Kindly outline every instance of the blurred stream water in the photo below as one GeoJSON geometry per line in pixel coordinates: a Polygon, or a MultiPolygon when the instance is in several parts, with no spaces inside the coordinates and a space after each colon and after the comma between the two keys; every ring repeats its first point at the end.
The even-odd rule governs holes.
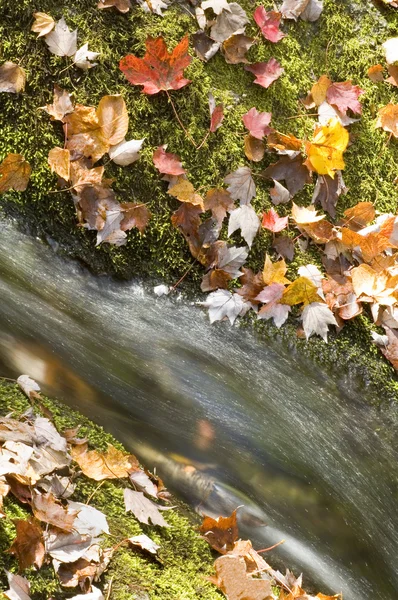
{"type": "Polygon", "coordinates": [[[240,504],[241,536],[250,536],[256,548],[264,548],[284,539],[285,543],[265,557],[274,566],[286,566],[304,574],[304,581],[326,593],[344,591],[344,600],[395,600],[398,596],[398,451],[395,443],[398,419],[397,407],[384,404],[380,411],[370,406],[370,399],[351,388],[349,398],[332,378],[279,346],[267,346],[247,331],[221,323],[211,327],[205,312],[187,302],[155,297],[138,283],[119,283],[104,277],[94,277],[74,262],[61,259],[49,247],[16,231],[11,224],[1,223],[0,240],[0,375],[11,377],[25,373],[38,380],[44,391],[81,411],[117,437],[151,469],[156,468],[166,485],[201,511],[215,515],[228,514],[240,504]]]}

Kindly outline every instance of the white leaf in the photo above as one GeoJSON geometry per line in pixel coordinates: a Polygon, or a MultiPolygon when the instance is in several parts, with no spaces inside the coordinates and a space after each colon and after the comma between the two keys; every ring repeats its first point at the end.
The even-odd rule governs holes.
{"type": "Polygon", "coordinates": [[[396,37],[388,40],[382,44],[382,46],[385,52],[386,56],[386,62],[389,64],[393,64],[397,62],[398,60],[398,37],[396,37]]]}
{"type": "Polygon", "coordinates": [[[53,31],[52,31],[44,38],[51,52],[58,56],[73,56],[77,50],[77,30],[71,32],[68,27],[63,17],[57,22],[53,31]]]}
{"type": "Polygon", "coordinates": [[[219,15],[223,10],[225,10],[229,12],[231,11],[229,4],[226,0],[205,0],[201,5],[202,9],[205,10],[211,7],[215,14],[219,15]]]}
{"type": "Polygon", "coordinates": [[[65,533],[54,530],[50,530],[45,536],[45,545],[46,551],[52,558],[61,562],[70,563],[74,562],[81,558],[95,541],[89,536],[80,534],[76,531],[69,533],[65,533]]]}
{"type": "Polygon", "coordinates": [[[272,318],[276,327],[280,328],[284,324],[288,317],[291,307],[287,305],[281,304],[279,302],[282,297],[285,290],[285,286],[277,283],[273,283],[265,288],[257,295],[256,299],[266,304],[260,310],[258,314],[258,319],[268,319],[272,318]]]}
{"type": "Polygon", "coordinates": [[[149,519],[153,525],[157,525],[165,527],[171,527],[164,519],[159,510],[161,509],[165,510],[165,507],[158,506],[150,500],[146,498],[142,492],[137,492],[126,488],[124,491],[124,497],[126,512],[131,511],[138,520],[143,523],[149,524],[149,519]]]}
{"type": "Polygon", "coordinates": [[[4,592],[4,595],[8,597],[11,600],[31,600],[29,595],[30,585],[29,581],[25,578],[19,575],[6,571],[8,582],[10,589],[4,592]]]}
{"type": "Polygon", "coordinates": [[[143,534],[129,538],[128,537],[128,541],[132,544],[138,546],[143,549],[155,555],[157,554],[157,550],[161,547],[152,540],[147,535],[143,534]]]}
{"type": "Polygon", "coordinates": [[[164,295],[168,295],[170,291],[170,287],[163,284],[161,285],[155,286],[153,290],[155,294],[159,297],[163,296],[164,295]]]}
{"type": "Polygon", "coordinates": [[[382,335],[376,332],[372,331],[371,332],[372,338],[374,343],[379,347],[387,347],[389,343],[389,339],[387,335],[382,335]]]}
{"type": "Polygon", "coordinates": [[[102,512],[91,506],[78,502],[68,501],[68,513],[69,509],[73,512],[78,511],[78,513],[73,524],[74,529],[79,533],[83,535],[85,534],[95,537],[103,533],[109,534],[109,529],[106,517],[102,512]]]}
{"type": "Polygon", "coordinates": [[[241,247],[229,246],[225,245],[219,249],[218,257],[217,268],[221,269],[230,274],[234,278],[240,277],[243,273],[238,269],[244,264],[246,260],[248,255],[248,251],[247,247],[241,247]]]}
{"type": "Polygon", "coordinates": [[[36,381],[32,379],[27,375],[22,375],[18,377],[17,382],[20,387],[29,399],[30,398],[32,392],[39,392],[40,388],[36,381]]]}
{"type": "Polygon", "coordinates": [[[162,0],[138,0],[138,4],[143,8],[144,12],[149,13],[153,13],[158,15],[163,16],[162,10],[166,10],[169,6],[169,2],[166,2],[162,0]]]}
{"type": "Polygon", "coordinates": [[[76,66],[84,70],[87,70],[97,65],[98,64],[89,62],[94,60],[98,57],[100,53],[88,51],[88,43],[85,43],[80,49],[76,51],[73,61],[76,66]]]}
{"type": "Polygon", "coordinates": [[[120,208],[112,210],[106,210],[106,218],[104,226],[101,230],[97,232],[97,237],[96,246],[103,242],[105,242],[119,246],[125,244],[127,236],[125,232],[120,230],[120,224],[123,218],[120,208]]]}
{"type": "Polygon", "coordinates": [[[318,120],[321,125],[326,125],[330,120],[336,117],[343,126],[347,126],[358,121],[358,119],[351,118],[345,115],[325,101],[318,107],[318,120]]]}
{"type": "Polygon", "coordinates": [[[69,599],[70,600],[104,600],[104,597],[100,589],[95,587],[93,584],[90,589],[93,590],[89,593],[76,595],[69,599]]]}
{"type": "Polygon", "coordinates": [[[303,326],[307,339],[314,333],[320,335],[327,343],[328,325],[338,325],[336,320],[332,312],[327,305],[319,302],[313,302],[305,307],[302,314],[302,318],[303,326]]]}
{"type": "Polygon", "coordinates": [[[322,12],[323,8],[323,4],[322,0],[309,0],[309,1],[303,12],[299,16],[305,21],[312,22],[316,21],[320,16],[322,12]]]}
{"type": "Polygon", "coordinates": [[[230,214],[228,229],[228,237],[236,230],[241,229],[241,234],[250,248],[256,234],[260,227],[260,220],[252,206],[250,204],[244,205],[232,211],[230,214]]]}
{"type": "Polygon", "coordinates": [[[291,200],[292,196],[288,189],[287,189],[275,179],[273,179],[274,184],[274,188],[270,188],[270,193],[271,199],[274,205],[285,204],[291,200]]]}
{"type": "Polygon", "coordinates": [[[205,302],[199,304],[209,309],[209,314],[210,322],[220,321],[228,318],[232,326],[238,316],[242,316],[253,306],[249,303],[244,301],[241,295],[235,293],[233,294],[227,290],[219,289],[209,294],[205,302]]]}
{"type": "Polygon", "coordinates": [[[144,141],[144,139],[139,140],[132,140],[128,141],[124,140],[115,146],[111,146],[109,152],[109,156],[114,163],[121,166],[126,166],[131,164],[136,161],[140,158],[139,151],[140,151],[144,141]]]}
{"type": "Polygon", "coordinates": [[[251,200],[256,194],[256,188],[251,173],[251,169],[248,167],[239,167],[238,169],[226,176],[224,180],[229,186],[227,189],[230,193],[233,200],[239,200],[241,204],[249,204],[251,200]]]}
{"type": "Polygon", "coordinates": [[[245,32],[245,25],[250,22],[246,13],[238,3],[234,2],[229,4],[229,11],[223,11],[218,15],[215,23],[211,29],[211,38],[216,41],[221,43],[233,35],[242,34],[245,32]]]}
{"type": "Polygon", "coordinates": [[[202,31],[206,28],[207,20],[204,11],[201,7],[196,7],[195,11],[195,15],[199,26],[202,31]]]}
{"type": "Polygon", "coordinates": [[[34,427],[35,433],[39,441],[39,443],[45,446],[49,446],[56,451],[67,452],[67,442],[65,438],[59,434],[55,427],[47,418],[41,417],[37,417],[34,422],[34,427]]]}

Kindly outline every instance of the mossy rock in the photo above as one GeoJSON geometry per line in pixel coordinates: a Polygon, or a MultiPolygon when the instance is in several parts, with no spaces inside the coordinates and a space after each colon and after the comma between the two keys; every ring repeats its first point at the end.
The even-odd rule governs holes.
{"type": "MultiPolygon", "coordinates": [[[[131,514],[125,514],[122,482],[105,481],[99,486],[97,482],[80,475],[76,481],[77,487],[72,499],[85,503],[90,497],[90,505],[104,512],[108,520],[110,535],[104,537],[108,548],[129,537],[145,533],[159,545],[158,560],[138,551],[122,546],[114,554],[109,567],[96,585],[107,594],[110,585],[112,600],[193,600],[199,598],[206,600],[219,600],[223,597],[207,579],[213,572],[213,557],[208,545],[196,531],[197,519],[185,505],[173,498],[172,505],[177,507],[167,512],[166,519],[172,527],[168,529],[140,524],[131,514]]],[[[91,448],[104,450],[109,442],[123,451],[122,445],[100,427],[78,413],[55,401],[43,398],[42,405],[52,413],[55,425],[59,431],[80,425],[79,435],[88,438],[91,448]]],[[[6,552],[15,537],[14,519],[26,519],[29,514],[26,505],[20,504],[10,495],[5,500],[4,506],[5,518],[0,520],[0,552],[2,556],[0,574],[0,592],[8,589],[5,569],[17,572],[17,559],[6,552]]],[[[44,600],[50,597],[65,599],[79,593],[78,588],[62,589],[50,563],[37,571],[29,569],[22,574],[30,580],[32,600],[44,600]]],[[[0,414],[18,417],[31,406],[17,385],[0,381],[0,414]]],[[[41,412],[35,407],[35,412],[41,412]]]]}
{"type": "MultiPolygon", "coordinates": [[[[381,44],[387,39],[398,35],[398,12],[379,3],[324,0],[324,12],[316,23],[285,21],[282,27],[287,36],[277,44],[261,41],[249,50],[249,59],[253,62],[275,57],[284,66],[284,74],[267,90],[253,83],[253,76],[240,65],[227,65],[220,52],[206,64],[195,56],[186,73],[192,84],[172,94],[174,103],[191,136],[198,141],[205,136],[209,123],[208,92],[225,105],[225,119],[220,129],[209,137],[200,150],[194,148],[174,118],[172,108],[164,93],[149,97],[141,93],[139,86],[130,86],[118,67],[120,58],[129,53],[143,56],[146,37],[163,35],[170,49],[186,34],[194,34],[198,25],[184,5],[175,4],[166,10],[163,17],[146,13],[136,5],[124,16],[113,9],[100,11],[95,0],[71,0],[66,3],[55,0],[0,0],[1,59],[20,63],[27,72],[26,92],[17,95],[2,94],[0,116],[0,159],[12,152],[20,152],[32,163],[33,173],[27,192],[21,193],[10,192],[2,196],[1,205],[6,213],[15,217],[32,233],[58,242],[64,252],[86,263],[94,272],[111,274],[121,278],[148,277],[171,284],[179,280],[192,262],[185,239],[171,225],[170,216],[179,203],[170,196],[152,161],[152,152],[158,145],[167,143],[169,151],[179,154],[193,184],[202,190],[221,185],[224,177],[239,166],[249,164],[243,150],[244,127],[240,117],[252,107],[272,113],[272,125],[279,131],[302,137],[311,135],[315,120],[300,102],[317,78],[326,72],[333,81],[351,80],[365,90],[362,118],[350,128],[353,143],[347,151],[344,178],[349,192],[338,201],[337,217],[359,201],[372,201],[379,212],[397,212],[398,189],[394,181],[398,171],[398,144],[375,126],[377,109],[398,97],[397,90],[387,84],[371,82],[367,76],[369,66],[385,62],[381,44]],[[95,106],[105,94],[121,93],[125,99],[130,117],[129,139],[146,137],[140,161],[126,168],[106,164],[106,175],[115,179],[113,186],[120,201],[147,202],[153,217],[143,235],[136,230],[129,231],[126,246],[95,245],[95,233],[78,227],[72,200],[68,192],[56,192],[56,179],[46,164],[49,150],[63,141],[60,123],[51,123],[47,114],[37,109],[51,101],[54,82],[73,93],[77,102],[95,106]],[[71,61],[51,54],[43,40],[30,31],[34,11],[48,12],[56,19],[64,16],[70,28],[78,28],[78,41],[101,53],[98,66],[85,73],[70,65],[71,61]]],[[[257,326],[266,340],[277,336],[322,364],[351,371],[366,386],[369,382],[385,398],[395,397],[398,388],[395,372],[372,343],[370,332],[373,322],[367,313],[346,325],[339,335],[331,333],[328,347],[318,339],[296,341],[297,318],[279,332],[267,323],[257,326]]],[[[264,230],[256,237],[247,265],[256,270],[261,269],[266,251],[275,257],[271,247],[273,237],[264,230]]],[[[307,251],[298,249],[286,275],[294,277],[300,264],[321,263],[317,249],[311,245],[307,251]]],[[[258,213],[271,207],[269,192],[270,182],[256,177],[257,195],[253,204],[258,213]]],[[[198,291],[203,269],[195,263],[180,288],[189,293],[198,291]]],[[[314,186],[309,184],[294,200],[299,204],[309,204],[314,186]]],[[[264,160],[250,165],[257,174],[276,158],[267,153],[264,160]]],[[[256,4],[243,0],[241,4],[250,17],[256,4]]],[[[245,32],[256,35],[259,31],[252,19],[245,32]]],[[[242,241],[237,232],[230,240],[239,245],[242,241]]],[[[268,10],[274,4],[267,0],[263,3],[268,10]]]]}

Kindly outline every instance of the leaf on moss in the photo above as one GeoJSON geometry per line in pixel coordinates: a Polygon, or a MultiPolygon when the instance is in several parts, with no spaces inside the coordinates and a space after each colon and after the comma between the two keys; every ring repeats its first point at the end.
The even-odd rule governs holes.
{"type": "Polygon", "coordinates": [[[45,13],[41,12],[35,12],[33,15],[35,20],[31,27],[31,31],[39,34],[38,37],[44,36],[51,32],[55,25],[54,19],[49,15],[45,13]]]}
{"type": "Polygon", "coordinates": [[[234,64],[249,63],[249,61],[246,57],[247,52],[255,42],[255,39],[247,36],[243,34],[237,34],[233,35],[224,41],[222,45],[222,52],[227,63],[228,64],[234,64]]]}
{"type": "Polygon", "coordinates": [[[15,555],[18,560],[20,570],[24,570],[31,566],[35,566],[36,569],[40,569],[43,563],[45,554],[45,549],[43,536],[43,532],[39,524],[32,517],[26,520],[18,519],[14,522],[16,529],[16,536],[8,552],[15,555]]]}
{"type": "Polygon", "coordinates": [[[26,82],[26,75],[24,69],[18,65],[12,62],[6,61],[0,68],[0,92],[14,93],[18,93],[24,90],[26,82]]]}
{"type": "Polygon", "coordinates": [[[99,10],[115,7],[119,12],[123,13],[127,13],[130,9],[132,5],[130,0],[99,0],[97,7],[99,10]]]}
{"type": "Polygon", "coordinates": [[[0,165],[0,194],[12,189],[16,191],[25,191],[28,185],[31,173],[31,166],[21,154],[9,154],[0,165]]]}
{"type": "Polygon", "coordinates": [[[285,37],[285,34],[279,30],[282,15],[281,13],[273,10],[267,12],[263,6],[258,6],[255,10],[253,14],[254,20],[260,29],[263,35],[267,40],[271,42],[276,43],[285,37]]]}
{"type": "Polygon", "coordinates": [[[77,30],[73,31],[70,31],[63,16],[55,25],[54,29],[50,33],[45,36],[45,41],[51,53],[52,53],[58,56],[66,56],[71,57],[77,52],[77,30]]]}
{"type": "Polygon", "coordinates": [[[254,83],[259,85],[262,87],[267,88],[283,74],[284,69],[276,59],[272,58],[267,62],[263,62],[255,63],[250,65],[246,65],[244,68],[255,75],[254,83]]]}
{"type": "Polygon", "coordinates": [[[81,445],[74,446],[71,451],[71,455],[73,459],[79,466],[86,476],[97,481],[101,481],[105,479],[111,479],[126,478],[132,472],[139,469],[139,464],[135,456],[123,452],[108,443],[108,450],[104,453],[93,450],[88,450],[88,444],[81,445]]]}
{"type": "Polygon", "coordinates": [[[153,525],[157,525],[163,527],[170,527],[161,514],[159,510],[169,510],[169,507],[158,506],[150,500],[146,498],[142,492],[137,492],[127,488],[124,488],[124,499],[126,512],[132,512],[139,522],[146,524],[149,524],[149,520],[153,525]]]}

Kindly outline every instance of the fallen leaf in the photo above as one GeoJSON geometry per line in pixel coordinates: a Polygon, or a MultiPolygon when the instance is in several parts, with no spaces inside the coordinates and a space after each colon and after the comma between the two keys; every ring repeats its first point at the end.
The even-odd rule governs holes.
{"type": "Polygon", "coordinates": [[[4,477],[0,477],[0,519],[6,517],[6,515],[3,510],[4,499],[8,494],[11,488],[4,477]]]}
{"type": "Polygon", "coordinates": [[[306,305],[319,302],[321,299],[318,288],[311,280],[303,276],[301,276],[290,284],[286,289],[280,302],[291,306],[302,303],[306,305]]]}
{"type": "Polygon", "coordinates": [[[388,341],[388,344],[385,346],[381,346],[380,349],[383,354],[386,358],[393,366],[398,371],[398,339],[397,332],[393,330],[388,327],[384,326],[384,327],[388,341]]]}
{"type": "Polygon", "coordinates": [[[309,96],[312,102],[308,102],[308,106],[306,103],[306,107],[309,108],[314,104],[319,107],[325,101],[327,96],[327,92],[332,83],[328,76],[322,75],[316,83],[312,87],[309,96]]]}
{"type": "Polygon", "coordinates": [[[227,213],[232,211],[234,207],[234,202],[229,191],[220,188],[209,189],[204,199],[204,210],[210,210],[214,219],[221,225],[227,213]]]}
{"type": "MultiPolygon", "coordinates": [[[[240,288],[236,288],[235,292],[242,296],[245,300],[254,304],[259,304],[259,302],[255,299],[264,287],[264,283],[263,276],[262,272],[254,274],[252,270],[247,268],[242,268],[243,274],[240,279],[242,285],[240,288]]],[[[223,285],[218,287],[224,287],[223,285]]]]}
{"type": "Polygon", "coordinates": [[[143,8],[144,12],[156,14],[163,17],[163,12],[161,12],[169,7],[169,2],[161,0],[137,0],[139,5],[143,8]]]}
{"type": "Polygon", "coordinates": [[[154,525],[165,527],[171,527],[164,519],[159,510],[166,510],[166,507],[161,507],[155,504],[150,500],[146,498],[142,492],[138,492],[125,488],[124,491],[124,499],[126,511],[127,512],[131,511],[140,523],[149,524],[149,520],[154,525]]]}
{"type": "Polygon", "coordinates": [[[210,132],[213,133],[220,127],[224,118],[224,109],[223,104],[216,105],[213,95],[209,92],[209,107],[211,120],[210,123],[210,132]]]}
{"type": "Polygon", "coordinates": [[[233,294],[226,290],[220,289],[210,293],[205,302],[199,304],[209,309],[210,324],[216,321],[229,320],[232,326],[238,316],[243,316],[251,307],[250,303],[245,302],[239,294],[235,293],[233,294]]]}
{"type": "MultiPolygon", "coordinates": [[[[135,488],[155,498],[159,497],[158,496],[158,489],[149,476],[146,472],[142,470],[138,470],[130,474],[129,478],[131,482],[135,488]]],[[[167,288],[163,291],[167,292],[166,295],[169,293],[169,288],[166,286],[162,286],[167,288]]],[[[154,288],[155,294],[160,295],[164,294],[158,294],[154,288]]]]}
{"type": "Polygon", "coordinates": [[[331,277],[322,280],[322,288],[325,295],[325,300],[330,309],[342,319],[345,320],[349,320],[362,313],[362,305],[358,301],[356,294],[354,293],[352,283],[347,280],[342,284],[331,277]]]}
{"type": "Polygon", "coordinates": [[[85,556],[87,552],[92,545],[94,540],[90,535],[82,535],[76,531],[69,533],[60,532],[58,529],[51,529],[45,533],[45,543],[46,553],[48,554],[54,559],[61,562],[69,563],[73,563],[85,556]]]}
{"type": "Polygon", "coordinates": [[[220,47],[220,43],[213,40],[203,31],[200,30],[193,34],[192,39],[193,45],[196,53],[198,57],[202,60],[206,62],[212,58],[216,54],[220,47]]]}
{"type": "Polygon", "coordinates": [[[398,38],[396,37],[394,38],[388,39],[387,41],[382,44],[382,46],[385,52],[386,58],[386,62],[390,65],[396,63],[398,60],[398,38]]]}
{"type": "Polygon", "coordinates": [[[330,222],[323,220],[314,222],[300,227],[306,234],[318,244],[325,244],[337,238],[337,231],[330,222]]]}
{"type": "Polygon", "coordinates": [[[123,140],[117,144],[110,147],[109,152],[109,156],[112,161],[116,164],[120,166],[127,166],[137,161],[140,157],[140,151],[144,142],[144,138],[140,140],[128,140],[130,141],[123,140]]]}
{"type": "Polygon", "coordinates": [[[398,137],[398,105],[390,103],[378,110],[378,118],[376,123],[376,127],[379,127],[386,131],[390,132],[394,137],[398,137]]]}
{"type": "Polygon", "coordinates": [[[34,380],[27,375],[22,375],[18,377],[17,382],[20,387],[29,399],[33,399],[37,396],[37,392],[40,392],[40,387],[35,380],[34,380]]]}
{"type": "Polygon", "coordinates": [[[48,157],[48,163],[51,169],[51,171],[56,173],[60,177],[66,181],[69,181],[70,177],[70,150],[58,147],[55,147],[50,150],[48,157]]]}
{"type": "Polygon", "coordinates": [[[77,462],[83,473],[88,477],[97,481],[101,481],[105,479],[127,478],[129,474],[139,468],[139,464],[135,456],[123,452],[108,443],[108,448],[106,452],[102,453],[95,450],[88,450],[88,444],[74,446],[71,450],[71,455],[74,461],[77,462]]]}
{"type": "Polygon", "coordinates": [[[224,41],[222,45],[222,50],[225,60],[229,64],[233,64],[250,63],[246,57],[247,52],[255,42],[254,38],[247,36],[243,34],[237,34],[233,35],[224,41]]]}
{"type": "Polygon", "coordinates": [[[275,233],[279,232],[286,228],[288,224],[288,217],[279,217],[278,213],[272,208],[267,212],[264,211],[261,226],[275,233]]]}
{"type": "Polygon", "coordinates": [[[384,80],[383,71],[384,70],[382,65],[381,64],[377,64],[377,65],[372,66],[367,70],[367,74],[371,81],[376,82],[381,82],[384,80]]]}
{"type": "Polygon", "coordinates": [[[277,181],[273,179],[274,187],[269,189],[270,196],[272,201],[274,205],[285,204],[290,201],[292,197],[288,189],[287,189],[281,184],[277,181]]]}
{"type": "Polygon", "coordinates": [[[288,261],[292,261],[294,257],[294,244],[292,240],[286,236],[276,236],[273,242],[272,246],[277,252],[280,256],[288,260],[288,261]]]}
{"type": "Polygon", "coordinates": [[[128,542],[134,546],[137,546],[142,549],[156,556],[157,550],[161,547],[157,544],[146,535],[142,534],[143,535],[139,535],[129,538],[128,537],[128,542]]]}
{"type": "Polygon", "coordinates": [[[104,597],[100,589],[92,585],[91,588],[91,592],[83,594],[78,594],[68,599],[70,600],[104,600],[104,597]]]}
{"type": "Polygon", "coordinates": [[[5,596],[11,600],[31,600],[29,593],[30,589],[30,585],[29,581],[25,578],[19,575],[6,571],[8,582],[10,589],[3,592],[5,596]]]}
{"type": "Polygon", "coordinates": [[[76,512],[67,512],[52,493],[41,494],[36,491],[32,492],[32,510],[35,517],[39,520],[52,525],[64,531],[71,532],[74,526],[74,521],[76,517],[76,512]]]}
{"type": "Polygon", "coordinates": [[[51,32],[55,25],[54,19],[49,15],[45,13],[41,12],[35,12],[33,15],[35,20],[31,28],[31,32],[32,31],[39,34],[38,37],[44,36],[51,32]]]}
{"type": "Polygon", "coordinates": [[[121,203],[120,207],[123,214],[123,217],[120,223],[120,229],[123,231],[127,231],[135,227],[137,227],[141,234],[142,234],[146,227],[149,221],[151,214],[149,210],[145,204],[135,203],[121,203]]]}
{"type": "Polygon", "coordinates": [[[54,95],[53,104],[41,108],[46,111],[51,116],[52,120],[58,120],[62,121],[67,114],[72,113],[74,109],[69,92],[60,88],[57,84],[54,87],[54,95]]]}
{"type": "Polygon", "coordinates": [[[316,128],[311,142],[306,142],[305,145],[307,156],[307,163],[309,168],[322,175],[328,175],[333,179],[335,175],[335,171],[344,169],[345,165],[343,158],[343,153],[347,147],[349,139],[349,135],[347,131],[340,123],[337,119],[331,119],[327,125],[320,126],[316,128]]]}
{"type": "Polygon", "coordinates": [[[223,11],[218,15],[215,23],[211,29],[211,38],[216,41],[222,43],[233,35],[244,34],[245,25],[249,23],[249,20],[246,13],[238,3],[233,2],[228,5],[230,10],[226,11],[223,11]]]}
{"type": "Polygon", "coordinates": [[[312,302],[304,307],[302,315],[303,328],[307,339],[313,334],[317,334],[321,336],[325,342],[327,342],[328,326],[333,325],[337,326],[338,324],[332,312],[327,305],[319,302],[312,302]]]}
{"type": "Polygon", "coordinates": [[[126,105],[122,96],[118,95],[110,95],[108,96],[104,96],[100,101],[96,112],[101,135],[111,147],[118,144],[124,140],[127,133],[129,120],[126,105]]]}
{"type": "Polygon", "coordinates": [[[88,561],[84,558],[79,558],[78,560],[72,563],[60,563],[58,568],[56,571],[57,575],[62,586],[67,587],[76,587],[78,584],[83,590],[88,588],[94,579],[97,579],[99,565],[97,563],[88,561]]]}
{"type": "Polygon", "coordinates": [[[244,149],[246,157],[250,160],[254,162],[260,162],[264,158],[265,150],[265,146],[263,142],[249,134],[244,137],[244,149]]]}
{"type": "Polygon", "coordinates": [[[285,261],[282,259],[273,263],[267,253],[265,260],[263,271],[263,279],[265,284],[269,285],[273,283],[287,284],[291,284],[291,281],[284,277],[287,271],[287,267],[285,261]]]}
{"type": "Polygon", "coordinates": [[[231,275],[233,279],[240,277],[243,273],[239,270],[246,260],[248,255],[248,251],[247,247],[241,247],[229,246],[224,242],[219,242],[220,246],[217,253],[217,257],[213,265],[231,275]]]}
{"type": "Polygon", "coordinates": [[[348,109],[357,114],[361,114],[363,108],[357,98],[365,92],[358,85],[352,85],[352,81],[345,81],[347,82],[333,83],[328,87],[326,95],[327,101],[331,104],[337,107],[337,108],[342,114],[346,114],[348,109]]]}
{"type": "Polygon", "coordinates": [[[213,518],[208,516],[204,516],[203,521],[200,527],[199,531],[208,542],[212,548],[222,554],[226,553],[233,549],[234,543],[239,538],[236,509],[234,510],[230,516],[226,517],[221,516],[217,518],[213,518]]]}
{"type": "Polygon", "coordinates": [[[19,519],[13,522],[16,528],[16,536],[8,552],[15,555],[18,560],[20,570],[24,570],[33,565],[36,569],[40,569],[43,563],[45,555],[45,550],[43,536],[43,532],[39,524],[34,519],[30,518],[26,520],[19,519]]]}
{"type": "Polygon", "coordinates": [[[280,10],[284,18],[297,20],[298,16],[299,17],[306,21],[316,21],[319,17],[322,11],[323,6],[322,1],[316,0],[284,0],[283,4],[280,10]]]}
{"type": "Polygon", "coordinates": [[[285,34],[279,30],[281,18],[282,14],[273,10],[267,12],[263,6],[258,6],[255,10],[253,14],[254,20],[260,29],[264,37],[269,41],[276,43],[285,37],[285,34]]]}
{"type": "Polygon", "coordinates": [[[244,558],[232,555],[226,555],[216,559],[214,564],[217,576],[215,582],[217,586],[225,595],[230,600],[272,600],[273,595],[270,581],[262,579],[255,579],[248,574],[244,558]]]}
{"type": "Polygon", "coordinates": [[[267,62],[263,62],[255,63],[251,65],[246,65],[244,68],[255,75],[255,79],[253,83],[257,84],[265,88],[267,88],[275,81],[281,76],[284,70],[276,59],[272,58],[267,62]]]}
{"type": "Polygon", "coordinates": [[[192,59],[188,53],[189,40],[186,35],[178,44],[171,53],[168,52],[167,47],[163,38],[159,37],[155,39],[148,37],[146,41],[146,53],[142,59],[138,58],[133,55],[128,55],[121,59],[120,64],[120,68],[129,82],[135,85],[143,85],[143,93],[150,95],[155,94],[163,90],[178,90],[191,82],[187,79],[183,77],[183,70],[191,63],[192,59]]]}
{"type": "Polygon", "coordinates": [[[26,75],[24,69],[18,65],[12,62],[6,61],[0,68],[0,92],[14,93],[18,93],[24,90],[26,82],[26,75]]]}
{"type": "Polygon", "coordinates": [[[230,215],[228,227],[228,236],[231,236],[233,232],[239,229],[241,230],[241,234],[244,239],[250,248],[257,233],[260,227],[260,220],[252,206],[248,204],[239,207],[231,212],[230,215]]]}
{"type": "Polygon", "coordinates": [[[201,290],[204,292],[208,292],[213,291],[220,288],[226,289],[229,281],[231,281],[232,277],[230,274],[221,269],[212,269],[207,273],[203,276],[201,284],[201,290]]]}
{"type": "Polygon", "coordinates": [[[131,7],[131,1],[129,0],[99,0],[99,2],[97,6],[98,9],[105,9],[115,7],[119,12],[123,13],[127,13],[131,7]]]}
{"type": "Polygon", "coordinates": [[[105,514],[92,506],[81,503],[68,500],[68,511],[73,514],[77,514],[72,527],[81,535],[88,535],[94,538],[103,533],[109,534],[109,528],[105,514]]]}
{"type": "Polygon", "coordinates": [[[343,213],[347,220],[344,223],[344,225],[355,231],[357,231],[363,228],[374,220],[376,214],[374,206],[372,202],[359,202],[353,207],[348,209],[343,213]]]}
{"type": "Polygon", "coordinates": [[[256,190],[252,175],[251,169],[248,167],[239,167],[237,170],[231,173],[224,178],[225,183],[229,186],[227,189],[230,193],[233,200],[239,200],[242,205],[249,204],[251,200],[256,194],[256,190]]]}
{"type": "Polygon", "coordinates": [[[312,198],[312,201],[315,205],[318,201],[324,210],[334,219],[336,215],[336,204],[341,194],[345,194],[347,190],[340,171],[336,171],[336,175],[333,179],[328,175],[319,175],[315,187],[312,198]]]}
{"type": "Polygon", "coordinates": [[[201,196],[197,194],[194,187],[191,182],[186,179],[180,178],[177,183],[170,188],[167,193],[176,198],[180,201],[183,202],[189,203],[195,206],[199,206],[203,211],[203,200],[201,196]]]}
{"type": "Polygon", "coordinates": [[[3,193],[12,189],[16,191],[26,191],[31,173],[31,167],[22,155],[18,154],[9,154],[0,165],[0,193],[3,193]]]}
{"type": "Polygon", "coordinates": [[[88,50],[88,42],[81,47],[81,48],[77,50],[73,58],[73,63],[79,68],[83,70],[87,70],[96,66],[98,64],[90,62],[94,60],[101,54],[97,52],[93,52],[88,50]]]}
{"type": "Polygon", "coordinates": [[[258,319],[268,319],[272,318],[276,327],[279,328],[284,324],[287,319],[291,309],[288,305],[279,303],[285,291],[285,285],[278,283],[273,283],[266,287],[260,292],[256,298],[256,300],[266,304],[258,311],[258,319]]]}
{"type": "Polygon", "coordinates": [[[250,135],[260,140],[265,136],[272,132],[272,128],[268,127],[271,120],[272,113],[264,112],[258,112],[256,108],[254,107],[242,116],[242,120],[245,126],[249,131],[250,135]]]}
{"type": "Polygon", "coordinates": [[[153,156],[153,161],[155,166],[159,171],[161,173],[176,176],[185,174],[186,170],[182,166],[180,158],[175,154],[166,152],[167,145],[163,145],[165,146],[160,146],[154,151],[153,156]]]}
{"type": "Polygon", "coordinates": [[[317,215],[317,211],[312,205],[308,207],[298,206],[293,201],[292,206],[292,210],[291,215],[294,221],[299,225],[303,225],[313,223],[321,220],[325,218],[325,215],[317,215]]]}
{"type": "Polygon", "coordinates": [[[201,4],[202,9],[205,10],[211,8],[216,15],[219,15],[223,10],[230,11],[230,6],[227,0],[204,0],[201,4]]]}
{"type": "Polygon", "coordinates": [[[67,442],[65,438],[59,434],[55,427],[48,418],[42,417],[36,417],[33,424],[36,437],[36,444],[45,447],[49,447],[56,451],[63,452],[67,459],[67,442]]]}
{"type": "Polygon", "coordinates": [[[68,27],[63,17],[55,24],[55,28],[50,33],[46,35],[45,40],[50,52],[58,56],[73,56],[77,50],[77,30],[71,32],[68,27]]]}
{"type": "Polygon", "coordinates": [[[268,177],[278,181],[285,181],[287,188],[292,196],[298,193],[307,183],[311,183],[312,179],[307,168],[303,163],[301,155],[291,158],[288,156],[284,156],[276,163],[272,164],[262,172],[263,177],[268,177]]]}

